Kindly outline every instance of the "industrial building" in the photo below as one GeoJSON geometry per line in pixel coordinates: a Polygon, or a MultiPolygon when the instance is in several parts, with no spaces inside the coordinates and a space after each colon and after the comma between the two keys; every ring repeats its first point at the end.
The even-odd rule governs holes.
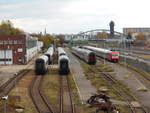
{"type": "Polygon", "coordinates": [[[38,38],[33,37],[27,34],[22,34],[18,35],[0,35],[0,63],[1,65],[12,64],[27,64],[33,57],[33,55],[34,57],[43,45],[42,42],[38,42],[38,38]]]}
{"type": "Polygon", "coordinates": [[[138,33],[142,32],[145,33],[150,33],[150,28],[149,28],[143,27],[145,28],[123,28],[123,32],[124,34],[128,34],[129,32],[138,33]]]}

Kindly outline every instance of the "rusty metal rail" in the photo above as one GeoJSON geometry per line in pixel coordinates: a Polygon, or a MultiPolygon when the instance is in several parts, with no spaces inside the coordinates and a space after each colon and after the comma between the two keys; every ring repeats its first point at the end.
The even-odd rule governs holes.
{"type": "MultiPolygon", "coordinates": [[[[131,113],[138,113],[140,111],[144,112],[142,113],[147,113],[145,109],[142,107],[138,109],[134,107],[133,106],[131,103],[132,100],[130,98],[125,89],[121,88],[123,89],[117,88],[112,86],[113,90],[115,90],[121,98],[122,96],[124,100],[125,100],[129,107],[131,111],[131,113]]],[[[101,73],[106,80],[111,84],[118,84],[118,81],[114,78],[113,77],[111,74],[102,72],[101,73]]]]}
{"type": "MultiPolygon", "coordinates": [[[[122,96],[123,98],[127,103],[131,111],[131,113],[138,113],[139,109],[140,110],[144,113],[148,113],[147,112],[142,106],[140,109],[134,108],[132,104],[131,103],[131,98],[130,100],[129,96],[125,90],[126,89],[122,89],[118,88],[112,86],[113,90],[115,90],[121,98],[122,96]]],[[[107,81],[111,84],[118,84],[119,83],[111,74],[100,71],[100,72],[107,81]]]]}
{"type": "Polygon", "coordinates": [[[62,76],[60,76],[60,81],[59,79],[60,83],[60,113],[75,113],[74,105],[72,99],[71,91],[71,87],[68,76],[66,75],[62,76]]]}
{"type": "Polygon", "coordinates": [[[21,78],[31,70],[28,69],[24,69],[26,70],[23,70],[16,75],[14,75],[14,77],[10,79],[0,87],[0,97],[5,96],[3,95],[8,95],[8,94],[16,85],[21,78]]]}
{"type": "Polygon", "coordinates": [[[16,87],[16,86],[20,79],[22,79],[22,77],[31,71],[30,67],[34,64],[34,62],[30,62],[27,66],[26,68],[15,74],[13,74],[15,75],[11,78],[1,86],[0,87],[0,97],[7,95],[8,95],[11,90],[15,87],[16,87]]]}
{"type": "Polygon", "coordinates": [[[48,102],[44,94],[43,93],[42,88],[41,90],[41,85],[43,80],[43,76],[35,76],[32,81],[29,88],[29,93],[32,100],[35,106],[36,110],[40,113],[54,113],[54,112],[51,106],[48,102]]]}
{"type": "MultiPolygon", "coordinates": [[[[122,96],[123,98],[127,103],[132,113],[136,113],[135,109],[134,108],[131,104],[130,102],[131,102],[130,98],[128,98],[128,95],[127,95],[125,90],[123,89],[117,88],[112,86],[113,90],[115,90],[121,98],[122,96]]],[[[114,79],[111,75],[107,73],[106,75],[106,73],[102,73],[104,78],[107,79],[107,80],[110,84],[115,83],[113,84],[117,84],[117,80],[114,79]]]]}

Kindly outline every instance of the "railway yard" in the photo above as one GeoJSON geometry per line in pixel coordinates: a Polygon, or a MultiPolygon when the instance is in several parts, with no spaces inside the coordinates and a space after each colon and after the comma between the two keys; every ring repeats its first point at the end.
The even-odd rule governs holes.
{"type": "MultiPolygon", "coordinates": [[[[0,66],[0,94],[1,98],[0,105],[0,113],[150,113],[150,73],[133,65],[126,63],[126,61],[130,58],[126,58],[125,54],[120,54],[116,51],[112,51],[98,48],[85,46],[72,48],[68,47],[63,48],[61,47],[55,52],[52,45],[45,53],[41,53],[35,57],[26,65],[14,65],[0,66]],[[122,61],[119,59],[124,59],[122,61]]],[[[150,54],[139,53],[137,51],[133,54],[149,60],[145,60],[148,66],[149,64],[150,54]]],[[[142,66],[145,68],[145,63],[142,62],[142,66]]],[[[131,58],[131,62],[135,60],[131,58]]]]}

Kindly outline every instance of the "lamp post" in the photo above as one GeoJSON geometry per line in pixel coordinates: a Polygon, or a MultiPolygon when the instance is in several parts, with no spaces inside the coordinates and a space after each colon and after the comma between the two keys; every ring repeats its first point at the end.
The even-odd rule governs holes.
{"type": "Polygon", "coordinates": [[[2,99],[4,102],[4,113],[8,112],[7,111],[7,105],[8,95],[4,96],[3,95],[2,99]]]}

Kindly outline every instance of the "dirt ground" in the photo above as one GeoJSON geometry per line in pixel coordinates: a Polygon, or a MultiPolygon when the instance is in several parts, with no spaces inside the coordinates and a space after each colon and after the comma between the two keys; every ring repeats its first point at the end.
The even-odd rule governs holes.
{"type": "MultiPolygon", "coordinates": [[[[29,69],[33,69],[34,67],[34,62],[36,57],[35,57],[26,65],[4,65],[2,66],[1,64],[0,69],[0,86],[15,75],[15,74],[24,69],[28,68],[29,69]]],[[[39,55],[38,53],[37,57],[39,55]]]]}
{"type": "MultiPolygon", "coordinates": [[[[21,79],[17,85],[16,88],[15,88],[11,91],[9,95],[12,96],[16,96],[20,98],[19,100],[15,100],[14,98],[13,102],[14,100],[13,105],[14,106],[20,106],[24,108],[24,112],[27,113],[36,113],[36,110],[35,112],[34,106],[28,94],[29,94],[28,92],[28,88],[32,80],[32,79],[35,75],[34,71],[31,71],[21,79]]],[[[10,104],[12,104],[11,102],[10,104]]]]}

